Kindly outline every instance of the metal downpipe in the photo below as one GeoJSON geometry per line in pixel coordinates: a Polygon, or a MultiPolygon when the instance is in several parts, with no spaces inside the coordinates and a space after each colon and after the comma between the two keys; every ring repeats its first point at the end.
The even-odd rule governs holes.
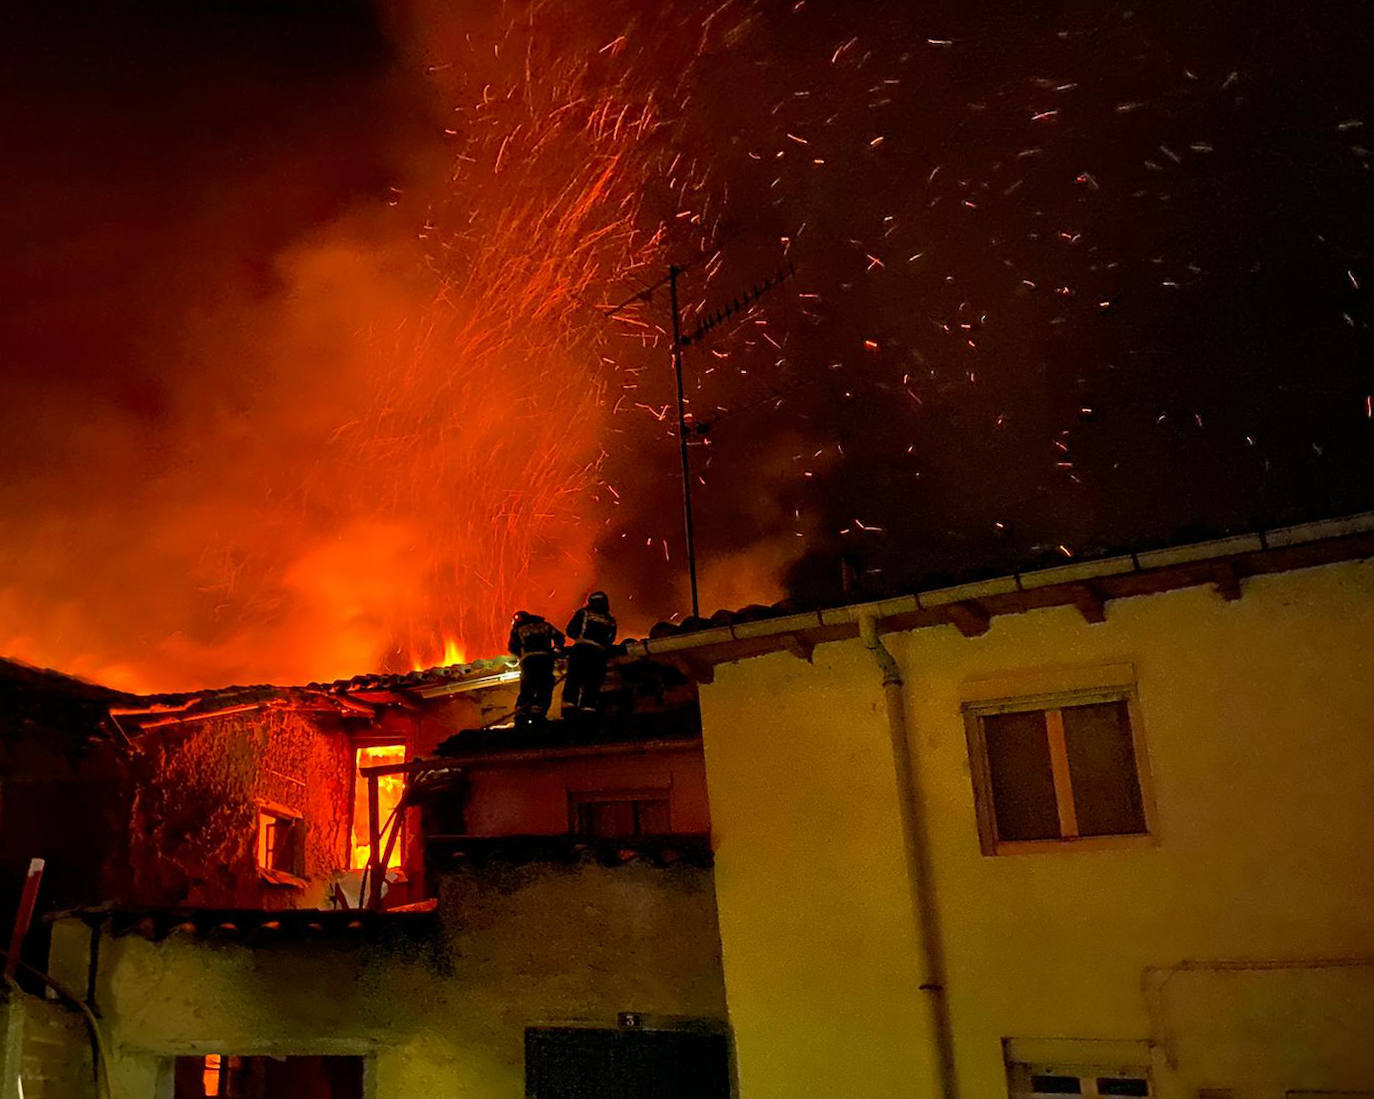
{"type": "Polygon", "coordinates": [[[946,969],[939,911],[935,894],[925,807],[918,769],[910,747],[904,701],[904,682],[899,665],[879,637],[875,614],[862,614],[858,621],[861,641],[873,655],[881,672],[894,766],[896,774],[904,850],[912,896],[913,915],[921,949],[923,969],[919,990],[928,994],[940,1099],[958,1099],[953,1033],[946,986],[946,969]]]}

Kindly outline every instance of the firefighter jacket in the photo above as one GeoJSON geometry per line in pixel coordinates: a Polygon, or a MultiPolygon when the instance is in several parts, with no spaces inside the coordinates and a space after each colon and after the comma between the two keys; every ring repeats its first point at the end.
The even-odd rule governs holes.
{"type": "Polygon", "coordinates": [[[578,643],[594,645],[599,648],[605,648],[614,643],[617,633],[616,619],[608,613],[596,611],[584,606],[576,612],[569,624],[567,630],[568,637],[578,643]]]}
{"type": "Polygon", "coordinates": [[[528,620],[513,626],[509,640],[509,651],[522,659],[527,656],[535,654],[550,654],[564,644],[564,635],[542,617],[533,616],[528,620]]]}

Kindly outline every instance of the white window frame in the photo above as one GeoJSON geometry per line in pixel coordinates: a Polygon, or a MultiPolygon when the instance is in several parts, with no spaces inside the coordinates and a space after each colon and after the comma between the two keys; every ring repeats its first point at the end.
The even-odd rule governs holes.
{"type": "Polygon", "coordinates": [[[962,703],[974,800],[981,851],[986,856],[1040,853],[1055,851],[1150,846],[1157,843],[1154,803],[1140,708],[1134,684],[1079,687],[1011,697],[979,699],[962,703]],[[1072,706],[1125,702],[1144,822],[1144,832],[1101,836],[1078,836],[1061,711],[1072,706]],[[998,834],[984,719],[989,716],[1017,712],[1045,712],[1061,837],[1033,840],[1001,840],[998,834]]]}
{"type": "Polygon", "coordinates": [[[1034,1076],[1040,1075],[1078,1078],[1083,1089],[1076,1094],[1084,1096],[1098,1096],[1104,1093],[1097,1091],[1097,1081],[1102,1078],[1145,1079],[1148,1097],[1157,1097],[1149,1069],[1143,1066],[1024,1063],[1012,1062],[1007,1065],[1008,1077],[1008,1093],[1011,1099],[1053,1099],[1066,1093],[1039,1092],[1031,1090],[1031,1081],[1034,1076]]]}

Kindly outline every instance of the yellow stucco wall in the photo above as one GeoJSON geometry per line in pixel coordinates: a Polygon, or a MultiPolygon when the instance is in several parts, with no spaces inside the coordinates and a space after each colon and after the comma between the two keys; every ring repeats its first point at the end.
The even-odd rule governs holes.
{"type": "MultiPolygon", "coordinates": [[[[1198,1087],[1233,1087],[1235,1099],[1279,1099],[1285,1088],[1374,1088],[1374,964],[1374,843],[1374,565],[1349,563],[1248,580],[1237,603],[1204,588],[1113,602],[1103,624],[1090,625],[1071,607],[996,618],[986,636],[968,639],[949,626],[885,636],[905,675],[911,742],[926,790],[938,900],[943,912],[959,1078],[965,1098],[1005,1096],[1002,1038],[1148,1039],[1156,1095],[1193,1097],[1198,1087]],[[1083,669],[1132,664],[1154,797],[1154,844],[988,857],[980,853],[960,703],[973,681],[1035,672],[1072,681],[1083,669]],[[1184,960],[1260,962],[1251,970],[1175,969],[1184,960]],[[1345,960],[1339,965],[1304,966],[1311,959],[1345,960]]],[[[871,656],[855,641],[819,646],[812,665],[784,653],[720,667],[701,697],[725,975],[742,1096],[932,1096],[928,1027],[914,975],[920,973],[880,677],[871,656]]]]}
{"type": "MultiPolygon", "coordinates": [[[[617,1012],[724,1021],[724,998],[710,871],[684,866],[494,866],[445,874],[440,893],[441,930],[427,940],[364,943],[355,938],[259,947],[177,934],[157,944],[134,934],[101,940],[97,1000],[112,1057],[117,1099],[170,1097],[170,1058],[178,1054],[365,1054],[368,1099],[435,1099],[446,1096],[510,1099],[524,1095],[523,1041],[526,1026],[567,1023],[615,1027],[617,1012]]],[[[78,921],[59,923],[54,939],[53,972],[84,988],[89,932],[78,921]]]]}

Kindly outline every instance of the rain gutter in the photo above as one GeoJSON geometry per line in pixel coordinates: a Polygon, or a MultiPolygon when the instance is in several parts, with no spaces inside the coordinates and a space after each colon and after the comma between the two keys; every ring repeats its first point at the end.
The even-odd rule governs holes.
{"type": "Polygon", "coordinates": [[[877,662],[882,681],[898,795],[898,805],[914,922],[923,964],[917,987],[928,996],[932,1042],[936,1053],[937,1094],[944,1099],[958,1099],[953,1027],[950,1013],[943,937],[933,874],[926,803],[923,791],[920,762],[911,750],[904,696],[904,681],[900,667],[879,636],[877,617],[870,613],[859,619],[860,638],[877,662]]]}
{"type": "MultiPolygon", "coordinates": [[[[1227,559],[1374,533],[1374,511],[1346,517],[1075,563],[882,600],[720,626],[708,629],[625,643],[626,657],[632,659],[672,655],[691,656],[695,651],[738,642],[776,642],[780,649],[786,637],[819,631],[836,640],[856,637],[860,621],[871,616],[879,622],[946,608],[955,611],[979,600],[1066,585],[1087,586],[1092,582],[1135,574],[1157,573],[1171,567],[1214,561],[1223,567],[1227,559]]],[[[721,658],[728,661],[761,654],[763,650],[721,658]]],[[[1067,593],[1058,605],[1072,605],[1074,601],[1067,593]]]]}

